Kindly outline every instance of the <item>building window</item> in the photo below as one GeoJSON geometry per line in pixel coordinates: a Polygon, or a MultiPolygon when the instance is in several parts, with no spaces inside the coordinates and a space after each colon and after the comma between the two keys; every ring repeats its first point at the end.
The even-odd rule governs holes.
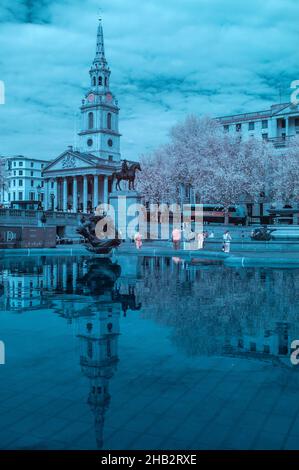
{"type": "Polygon", "coordinates": [[[21,178],[19,181],[19,186],[23,186],[23,181],[21,178]]]}
{"type": "Polygon", "coordinates": [[[19,176],[23,176],[23,171],[21,170],[19,170],[19,176]]]}
{"type": "Polygon", "coordinates": [[[262,129],[267,129],[268,127],[268,120],[262,120],[262,129]]]}
{"type": "Polygon", "coordinates": [[[111,129],[112,120],[112,116],[110,112],[107,114],[107,128],[110,129],[111,129]]]}
{"type": "Polygon", "coordinates": [[[105,79],[105,87],[107,87],[108,81],[106,76],[105,79]]]}
{"type": "Polygon", "coordinates": [[[32,201],[36,200],[35,199],[35,193],[34,192],[30,192],[29,195],[29,199],[32,201]]]}
{"type": "Polygon", "coordinates": [[[277,122],[277,128],[284,128],[286,127],[286,123],[285,119],[278,119],[277,122]]]}
{"type": "Polygon", "coordinates": [[[41,164],[41,169],[45,168],[44,167],[44,164],[41,164]]]}
{"type": "Polygon", "coordinates": [[[299,127],[299,118],[295,118],[295,127],[299,127]]]}
{"type": "Polygon", "coordinates": [[[91,138],[87,140],[87,144],[90,148],[93,144],[93,141],[91,138]]]}
{"type": "Polygon", "coordinates": [[[88,128],[91,129],[94,127],[94,116],[92,112],[89,112],[88,115],[88,128]]]}
{"type": "Polygon", "coordinates": [[[13,186],[16,186],[16,180],[14,178],[13,182],[13,186]]]}
{"type": "Polygon", "coordinates": [[[253,122],[249,122],[248,129],[249,131],[253,131],[255,127],[255,123],[253,122]]]}
{"type": "Polygon", "coordinates": [[[236,124],[236,130],[237,132],[241,131],[241,127],[242,127],[241,123],[237,123],[239,124],[236,124]]]}
{"type": "Polygon", "coordinates": [[[113,161],[113,156],[111,155],[108,156],[108,161],[111,162],[113,161]]]}
{"type": "Polygon", "coordinates": [[[19,161],[19,166],[23,166],[23,162],[21,161],[19,161]]]}
{"type": "Polygon", "coordinates": [[[113,142],[112,139],[109,139],[108,142],[108,146],[111,147],[113,146],[113,142]]]}
{"type": "Polygon", "coordinates": [[[93,77],[93,86],[96,86],[96,77],[93,77]]]}
{"type": "Polygon", "coordinates": [[[263,133],[262,136],[263,141],[264,140],[268,140],[268,133],[263,133]]]}
{"type": "Polygon", "coordinates": [[[98,79],[98,85],[101,86],[102,86],[102,76],[99,76],[98,79]]]}
{"type": "Polygon", "coordinates": [[[23,192],[19,192],[19,200],[22,201],[23,199],[23,192]]]}
{"type": "Polygon", "coordinates": [[[51,189],[55,188],[54,187],[54,182],[52,180],[51,185],[51,189]]]}
{"type": "Polygon", "coordinates": [[[34,162],[30,162],[32,163],[30,165],[32,169],[34,166],[34,162]]]}
{"type": "Polygon", "coordinates": [[[16,166],[16,161],[14,161],[14,166],[16,166]]]}
{"type": "Polygon", "coordinates": [[[10,203],[11,199],[11,194],[9,192],[8,196],[8,200],[10,203]]]}
{"type": "Polygon", "coordinates": [[[16,199],[16,194],[17,193],[13,192],[13,201],[17,200],[16,199]]]}
{"type": "Polygon", "coordinates": [[[44,181],[42,179],[41,184],[42,189],[44,186],[44,181]]]}
{"type": "Polygon", "coordinates": [[[229,132],[229,125],[224,125],[223,128],[224,128],[224,132],[229,132]]]}
{"type": "Polygon", "coordinates": [[[31,172],[31,176],[34,176],[34,172],[32,170],[31,172]]]}
{"type": "Polygon", "coordinates": [[[270,346],[268,345],[264,345],[264,353],[269,354],[270,352],[270,346]]]}
{"type": "Polygon", "coordinates": [[[31,180],[31,187],[34,187],[34,180],[31,180]]]}
{"type": "Polygon", "coordinates": [[[15,177],[16,175],[16,171],[15,169],[13,173],[14,175],[15,177]]]}

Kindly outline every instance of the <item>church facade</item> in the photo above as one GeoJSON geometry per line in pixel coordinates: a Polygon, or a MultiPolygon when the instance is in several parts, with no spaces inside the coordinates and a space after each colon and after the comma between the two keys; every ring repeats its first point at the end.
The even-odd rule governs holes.
{"type": "Polygon", "coordinates": [[[78,148],[70,147],[47,165],[43,170],[44,190],[43,207],[47,209],[76,212],[92,210],[100,203],[108,203],[109,193],[112,189],[112,173],[121,167],[119,122],[119,109],[117,100],[110,88],[110,70],[105,55],[103,29],[101,20],[99,20],[97,35],[96,53],[89,72],[90,78],[90,85],[82,101],[80,109],[81,119],[80,130],[78,134],[79,142],[78,148]]]}

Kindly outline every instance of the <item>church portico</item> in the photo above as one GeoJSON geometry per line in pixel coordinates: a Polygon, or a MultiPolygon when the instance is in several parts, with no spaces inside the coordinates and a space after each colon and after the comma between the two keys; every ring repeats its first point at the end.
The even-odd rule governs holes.
{"type": "Polygon", "coordinates": [[[111,174],[94,173],[90,171],[85,173],[79,170],[78,175],[73,175],[67,174],[63,176],[53,176],[45,180],[45,185],[44,210],[50,210],[80,212],[89,212],[95,209],[101,203],[108,203],[109,190],[111,187],[111,174]],[[52,190],[49,189],[51,186],[52,190]]]}

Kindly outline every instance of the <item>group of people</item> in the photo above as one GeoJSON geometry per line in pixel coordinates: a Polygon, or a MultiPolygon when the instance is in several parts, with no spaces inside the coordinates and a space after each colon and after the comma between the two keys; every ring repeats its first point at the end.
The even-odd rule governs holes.
{"type": "MultiPolygon", "coordinates": [[[[176,227],[172,230],[172,239],[174,251],[180,249],[182,240],[183,237],[184,249],[186,248],[186,243],[189,243],[189,249],[203,249],[207,238],[211,239],[215,238],[214,232],[212,230],[210,233],[207,231],[200,231],[196,234],[192,229],[187,226],[184,226],[180,229],[176,227]]],[[[222,237],[223,242],[222,247],[222,251],[226,253],[230,253],[230,245],[232,238],[229,230],[226,230],[222,237]]],[[[138,230],[134,236],[134,241],[137,250],[141,249],[142,245],[142,235],[138,230]]]]}
{"type": "MultiPolygon", "coordinates": [[[[215,236],[213,231],[210,232],[206,231],[200,231],[197,233],[193,232],[187,225],[183,225],[182,229],[174,228],[172,232],[172,237],[173,247],[176,251],[180,248],[182,239],[183,237],[184,249],[185,249],[187,243],[189,243],[189,249],[203,249],[207,238],[213,239],[215,236]]],[[[223,235],[222,240],[223,240],[222,249],[223,252],[228,253],[230,252],[230,245],[232,238],[229,230],[226,230],[223,235]]]]}

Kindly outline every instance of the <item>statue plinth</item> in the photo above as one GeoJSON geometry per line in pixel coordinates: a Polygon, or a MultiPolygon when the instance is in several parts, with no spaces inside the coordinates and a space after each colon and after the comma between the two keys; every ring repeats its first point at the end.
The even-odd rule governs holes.
{"type": "Polygon", "coordinates": [[[136,230],[139,230],[140,219],[143,219],[143,214],[141,210],[141,195],[137,191],[133,190],[122,190],[120,191],[113,191],[109,196],[109,203],[112,207],[109,215],[114,218],[116,227],[122,239],[132,239],[136,230]]]}

